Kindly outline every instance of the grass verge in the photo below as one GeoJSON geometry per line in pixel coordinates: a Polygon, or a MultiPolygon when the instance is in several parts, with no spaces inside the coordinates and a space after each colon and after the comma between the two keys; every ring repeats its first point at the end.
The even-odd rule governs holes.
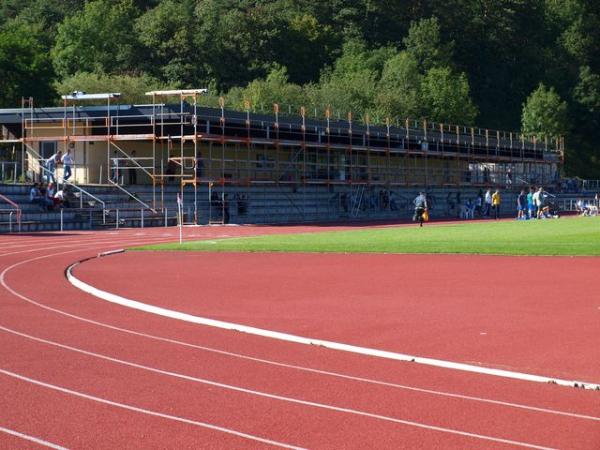
{"type": "Polygon", "coordinates": [[[367,228],[357,230],[231,238],[208,241],[160,244],[134,248],[136,250],[162,250],[228,252],[299,252],[364,253],[424,253],[428,254],[443,253],[470,254],[600,256],[600,218],[582,218],[578,217],[555,220],[529,221],[484,221],[443,225],[427,225],[423,228],[406,226],[382,228],[367,228]]]}

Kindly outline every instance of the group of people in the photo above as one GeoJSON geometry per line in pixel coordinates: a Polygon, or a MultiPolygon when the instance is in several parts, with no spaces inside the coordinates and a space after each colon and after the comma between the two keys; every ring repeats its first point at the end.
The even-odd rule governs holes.
{"type": "Polygon", "coordinates": [[[523,188],[520,192],[517,198],[517,220],[543,219],[550,218],[554,218],[558,217],[555,211],[551,211],[551,206],[547,201],[547,195],[544,191],[543,187],[537,187],[539,188],[530,187],[528,194],[523,188]]]}
{"type": "Polygon", "coordinates": [[[29,195],[29,199],[30,203],[39,205],[41,210],[45,212],[62,207],[71,207],[74,199],[74,197],[68,185],[64,185],[63,189],[56,189],[56,186],[54,182],[49,182],[47,185],[43,183],[34,183],[31,187],[29,195]]]}
{"type": "Polygon", "coordinates": [[[600,204],[600,198],[597,192],[593,200],[585,201],[581,198],[578,199],[576,203],[576,210],[580,215],[585,216],[596,216],[599,214],[600,204]]]}
{"type": "Polygon", "coordinates": [[[472,219],[476,216],[482,218],[490,218],[499,219],[502,201],[502,197],[499,189],[492,191],[492,189],[487,189],[485,193],[481,189],[474,200],[467,199],[460,209],[459,218],[472,219]]]}
{"type": "Polygon", "coordinates": [[[74,159],[71,153],[71,149],[67,147],[66,153],[63,154],[62,151],[58,151],[51,156],[47,159],[45,164],[46,172],[46,177],[49,183],[56,184],[56,170],[57,166],[62,165],[63,167],[63,182],[67,182],[72,175],[72,168],[74,164],[74,159]]]}

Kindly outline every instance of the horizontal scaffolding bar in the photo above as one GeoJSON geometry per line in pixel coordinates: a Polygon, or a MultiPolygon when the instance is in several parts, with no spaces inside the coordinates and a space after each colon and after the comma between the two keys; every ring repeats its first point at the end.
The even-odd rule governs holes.
{"type": "Polygon", "coordinates": [[[186,89],[182,90],[160,90],[147,92],[144,94],[150,96],[157,95],[155,96],[177,95],[187,95],[204,94],[208,92],[208,89],[186,89]]]}
{"type": "Polygon", "coordinates": [[[61,98],[64,100],[93,100],[106,99],[119,98],[121,95],[121,93],[108,93],[88,94],[84,92],[74,92],[67,95],[63,95],[61,98]]]}

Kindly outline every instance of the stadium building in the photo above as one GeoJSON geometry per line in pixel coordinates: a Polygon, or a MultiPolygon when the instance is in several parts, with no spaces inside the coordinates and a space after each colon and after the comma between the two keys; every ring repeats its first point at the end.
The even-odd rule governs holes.
{"type": "MultiPolygon", "coordinates": [[[[411,120],[387,120],[378,124],[355,120],[350,113],[340,116],[329,111],[283,111],[275,104],[271,114],[231,110],[221,98],[219,108],[202,107],[202,90],[150,91],[148,105],[118,105],[119,94],[74,94],[63,97],[63,107],[35,107],[32,99],[24,100],[21,108],[0,110],[3,146],[16,154],[15,170],[21,181],[43,181],[49,177],[43,161],[58,151],[71,150],[75,163],[70,183],[82,198],[100,198],[109,188],[127,197],[130,203],[158,214],[180,194],[186,207],[186,221],[197,223],[230,220],[234,222],[280,222],[402,217],[411,211],[410,201],[416,190],[427,189],[437,200],[439,210],[446,214],[452,202],[457,210],[462,199],[486,188],[514,189],[532,183],[546,186],[556,181],[563,163],[564,145],[562,138],[541,141],[527,138],[519,133],[411,120]],[[104,102],[104,106],[89,106],[89,101],[104,102]]],[[[61,180],[60,166],[56,177],[61,180]]]]}

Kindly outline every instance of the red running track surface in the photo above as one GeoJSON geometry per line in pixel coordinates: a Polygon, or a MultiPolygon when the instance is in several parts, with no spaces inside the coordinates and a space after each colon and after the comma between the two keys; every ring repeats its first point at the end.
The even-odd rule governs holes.
{"type": "MultiPolygon", "coordinates": [[[[0,236],[0,389],[0,427],[68,448],[269,448],[284,445],[311,448],[572,448],[597,449],[600,442],[600,393],[385,360],[285,342],[186,323],[107,303],[76,290],[64,278],[64,269],[75,260],[127,245],[177,239],[175,230],[121,230],[116,233],[80,233],[43,237],[0,236]]],[[[516,336],[510,339],[500,333],[502,321],[487,318],[502,292],[509,292],[512,281],[500,279],[474,306],[474,296],[445,295],[454,308],[444,306],[435,296],[394,298],[385,292],[399,289],[392,275],[407,257],[371,257],[358,268],[385,262],[387,277],[362,271],[374,294],[367,304],[369,292],[350,287],[362,278],[348,274],[356,263],[336,260],[335,269],[318,278],[342,283],[342,287],[317,290],[317,283],[294,283],[298,277],[311,274],[322,258],[339,258],[334,255],[301,255],[293,265],[275,264],[286,255],[204,255],[211,267],[225,269],[232,256],[237,261],[234,276],[217,270],[194,284],[203,295],[186,297],[170,283],[171,259],[167,254],[164,269],[143,277],[137,264],[126,264],[128,257],[140,258],[129,253],[83,264],[77,274],[92,282],[142,300],[184,307],[188,311],[261,326],[374,346],[468,360],[484,361],[500,366],[542,368],[595,376],[599,369],[584,359],[594,357],[592,345],[577,346],[568,364],[557,364],[554,352],[568,353],[558,341],[592,336],[584,326],[572,326],[573,319],[593,326],[593,313],[580,313],[594,302],[573,297],[572,315],[556,298],[552,304],[563,325],[555,332],[551,313],[540,317],[540,329],[562,334],[545,349],[546,358],[540,356],[527,363],[527,355],[536,353],[510,344],[525,336],[536,349],[544,349],[543,341],[532,340],[518,325],[527,324],[542,297],[523,309],[508,300],[494,306],[516,336]],[[274,273],[283,281],[254,284],[253,270],[265,270],[256,263],[270,258],[274,273]],[[474,330],[485,324],[489,334],[472,337],[468,326],[458,326],[468,306],[474,330]],[[408,314],[432,317],[426,327],[423,320],[406,321],[398,303],[404,303],[408,314]],[[128,274],[132,283],[123,285],[115,273],[128,274]],[[216,283],[221,282],[220,297],[213,296],[216,283]]],[[[300,228],[218,227],[198,230],[196,238],[268,232],[294,232],[300,228]]],[[[409,258],[414,269],[405,274],[414,280],[425,266],[428,274],[453,269],[456,280],[456,262],[409,258]]],[[[0,431],[0,448],[37,448],[31,442],[0,431]]],[[[422,296],[410,279],[401,285],[404,292],[422,296]]],[[[186,276],[198,276],[201,265],[197,260],[186,276]]],[[[145,265],[155,265],[158,255],[146,256],[145,265]]],[[[182,255],[179,264],[197,255],[182,255]]]]}
{"type": "Polygon", "coordinates": [[[598,344],[600,299],[589,291],[600,272],[600,258],[499,257],[440,255],[236,254],[228,253],[129,252],[87,262],[76,269],[75,275],[95,287],[133,299],[194,315],[310,337],[398,352],[564,378],[600,381],[600,348],[598,344]],[[572,266],[573,271],[565,270],[565,264],[572,266]]]}

